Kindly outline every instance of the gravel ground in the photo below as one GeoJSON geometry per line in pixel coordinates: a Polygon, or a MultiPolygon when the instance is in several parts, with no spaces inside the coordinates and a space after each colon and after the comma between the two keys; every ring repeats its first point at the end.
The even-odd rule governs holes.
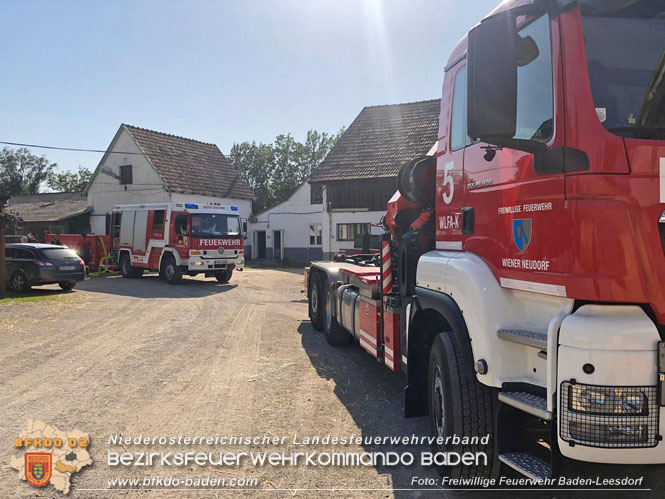
{"type": "MultiPolygon", "coordinates": [[[[236,274],[227,286],[201,278],[185,278],[181,286],[169,286],[152,274],[133,281],[116,277],[94,278],[79,284],[75,292],[66,293],[51,285],[32,292],[44,300],[0,302],[0,496],[5,497],[63,497],[50,486],[37,490],[19,480],[9,465],[13,440],[30,419],[43,421],[65,431],[79,429],[90,434],[93,465],[72,476],[70,497],[308,497],[324,495],[350,497],[443,497],[451,495],[439,489],[411,491],[413,476],[436,479],[435,471],[418,467],[343,467],[273,466],[112,468],[106,465],[107,452],[124,452],[123,447],[108,444],[109,435],[230,435],[288,437],[280,446],[188,447],[185,451],[274,451],[339,450],[363,452],[392,450],[417,452],[421,448],[368,445],[297,447],[292,437],[335,435],[429,435],[427,419],[404,419],[402,410],[404,378],[378,364],[356,344],[336,349],[327,345],[322,334],[313,330],[307,318],[307,307],[300,270],[251,269],[236,274]],[[219,489],[202,491],[180,490],[108,490],[108,479],[153,476],[256,478],[259,490],[219,489]],[[310,489],[337,489],[316,492],[310,489]]],[[[128,451],[176,451],[181,446],[127,446],[128,451]]],[[[513,497],[515,493],[467,493],[463,497],[513,497]]],[[[538,492],[527,497],[564,497],[560,493],[538,492]]]]}

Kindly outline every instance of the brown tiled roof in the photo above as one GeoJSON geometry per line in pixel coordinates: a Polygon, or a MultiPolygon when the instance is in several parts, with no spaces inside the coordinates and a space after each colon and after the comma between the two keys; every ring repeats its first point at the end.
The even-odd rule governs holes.
{"type": "Polygon", "coordinates": [[[426,154],[437,139],[440,99],[402,104],[365,107],[356,118],[324,160],[310,177],[310,182],[323,182],[339,180],[383,178],[396,176],[401,166],[418,155],[426,154]]]}
{"type": "Polygon", "coordinates": [[[63,193],[48,193],[24,195],[14,195],[9,199],[9,203],[6,209],[12,211],[17,211],[22,218],[27,222],[48,222],[63,221],[90,211],[88,207],[87,198],[80,193],[76,192],[67,192],[63,193]]]}
{"type": "Polygon", "coordinates": [[[255,197],[250,187],[216,145],[195,140],[123,124],[166,184],[171,192],[243,199],[254,199],[255,197]]]}

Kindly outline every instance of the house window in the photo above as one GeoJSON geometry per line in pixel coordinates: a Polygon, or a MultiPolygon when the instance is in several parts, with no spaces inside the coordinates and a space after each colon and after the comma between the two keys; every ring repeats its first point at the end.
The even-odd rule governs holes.
{"type": "Polygon", "coordinates": [[[337,224],[337,241],[355,241],[356,236],[371,232],[370,231],[370,223],[348,223],[346,224],[337,224]]]}
{"type": "Polygon", "coordinates": [[[311,184],[311,199],[310,204],[323,204],[323,184],[311,184]]]}
{"type": "Polygon", "coordinates": [[[332,209],[353,210],[385,211],[388,200],[392,197],[396,190],[395,178],[389,179],[376,179],[369,181],[340,181],[327,184],[326,189],[327,202],[329,202],[332,209]]]}
{"type": "Polygon", "coordinates": [[[125,185],[132,184],[133,180],[132,165],[121,165],[120,168],[120,184],[125,185]]]}
{"type": "Polygon", "coordinates": [[[153,219],[152,230],[160,232],[164,230],[164,226],[165,210],[156,210],[153,215],[153,219]]]}
{"type": "Polygon", "coordinates": [[[322,246],[322,224],[315,224],[313,225],[309,225],[309,246],[322,246]]]}

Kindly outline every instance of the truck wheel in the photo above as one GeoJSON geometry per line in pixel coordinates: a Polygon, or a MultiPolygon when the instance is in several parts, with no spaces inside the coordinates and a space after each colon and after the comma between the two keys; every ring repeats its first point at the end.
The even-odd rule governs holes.
{"type": "Polygon", "coordinates": [[[324,288],[323,292],[324,300],[323,327],[327,342],[331,345],[337,346],[345,344],[349,342],[351,338],[350,334],[341,327],[338,324],[332,310],[333,304],[332,288],[329,282],[322,279],[321,281],[324,282],[324,288]]]}
{"type": "Polygon", "coordinates": [[[482,461],[476,466],[437,466],[439,473],[454,478],[475,477],[496,478],[500,466],[495,448],[496,442],[494,427],[494,394],[491,389],[477,381],[474,370],[465,357],[453,332],[444,332],[437,335],[431,348],[429,360],[429,410],[434,436],[443,438],[445,443],[446,437],[484,437],[489,434],[489,444],[464,445],[452,443],[433,444],[433,452],[462,452],[487,453],[487,466],[482,461]]]}
{"type": "Polygon", "coordinates": [[[30,290],[31,286],[25,274],[21,271],[15,271],[11,276],[9,280],[11,290],[17,293],[25,293],[30,290]]]}
{"type": "Polygon", "coordinates": [[[134,267],[131,264],[130,258],[127,253],[123,253],[120,259],[120,267],[121,275],[126,278],[135,278],[140,277],[143,273],[143,269],[134,267]]]}
{"type": "Polygon", "coordinates": [[[62,289],[66,291],[72,290],[75,286],[76,282],[66,281],[64,282],[60,282],[58,283],[61,288],[62,289]]]}
{"type": "Polygon", "coordinates": [[[170,256],[165,259],[165,261],[163,264],[163,274],[168,284],[179,284],[182,278],[182,274],[180,269],[176,262],[174,257],[170,256]]]}
{"type": "Polygon", "coordinates": [[[325,284],[319,273],[316,273],[311,276],[309,290],[309,315],[313,328],[318,331],[322,331],[323,327],[324,315],[323,311],[324,299],[322,293],[322,289],[325,284]]]}
{"type": "Polygon", "coordinates": [[[223,283],[227,283],[231,280],[233,272],[232,268],[227,270],[222,272],[220,272],[216,273],[215,276],[218,282],[223,283]]]}

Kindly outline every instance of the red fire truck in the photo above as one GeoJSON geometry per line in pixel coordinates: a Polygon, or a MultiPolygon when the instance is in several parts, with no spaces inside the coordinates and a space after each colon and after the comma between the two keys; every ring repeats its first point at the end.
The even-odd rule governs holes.
{"type": "Polygon", "coordinates": [[[193,203],[158,203],[139,205],[114,205],[112,218],[113,236],[113,252],[116,256],[123,277],[134,278],[141,276],[145,270],[159,271],[161,277],[171,284],[179,283],[183,274],[193,276],[202,273],[223,283],[229,282],[234,270],[242,271],[244,267],[244,239],[246,232],[246,222],[240,219],[237,206],[224,206],[218,203],[201,204],[193,203]]]}
{"type": "Polygon", "coordinates": [[[438,140],[428,155],[404,165],[397,179],[398,191],[387,205],[382,255],[313,264],[305,272],[311,322],[335,346],[354,339],[372,356],[392,370],[406,373],[405,416],[430,416],[439,452],[487,451],[488,464],[440,469],[453,476],[496,476],[502,463],[534,479],[555,476],[572,463],[665,464],[665,117],[665,3],[645,0],[510,0],[503,3],[460,41],[445,66],[438,140]],[[455,443],[450,436],[489,437],[489,444],[455,443]]]}

